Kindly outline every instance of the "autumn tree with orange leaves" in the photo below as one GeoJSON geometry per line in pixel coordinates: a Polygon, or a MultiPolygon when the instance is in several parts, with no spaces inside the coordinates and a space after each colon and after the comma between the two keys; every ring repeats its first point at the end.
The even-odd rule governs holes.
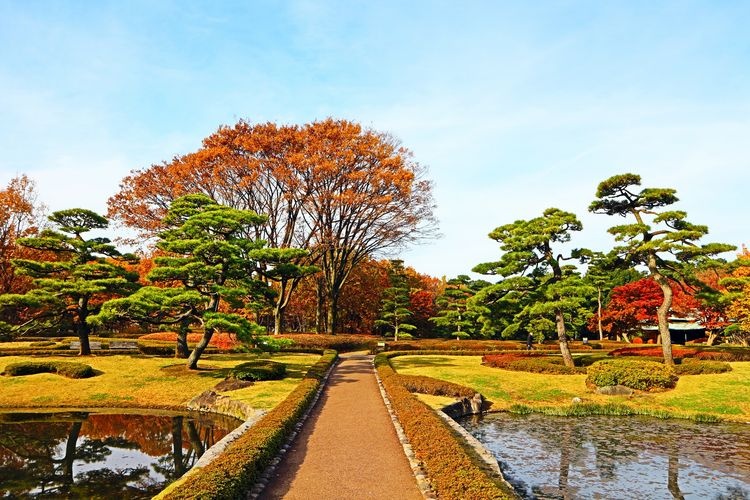
{"type": "Polygon", "coordinates": [[[109,215],[151,237],[160,229],[160,222],[171,201],[184,194],[201,192],[222,204],[241,209],[249,209],[268,217],[268,221],[252,236],[266,241],[269,247],[283,249],[296,247],[308,250],[308,255],[295,254],[285,262],[297,268],[276,282],[280,290],[275,303],[275,331],[280,331],[284,312],[299,281],[318,267],[321,271],[318,295],[319,310],[317,330],[333,333],[337,330],[339,304],[343,288],[356,264],[379,252],[400,248],[433,234],[435,225],[430,181],[424,179],[425,171],[395,138],[345,120],[328,119],[304,125],[251,124],[244,121],[221,128],[203,141],[203,146],[196,152],[135,172],[123,180],[120,191],[109,200],[109,215]]]}

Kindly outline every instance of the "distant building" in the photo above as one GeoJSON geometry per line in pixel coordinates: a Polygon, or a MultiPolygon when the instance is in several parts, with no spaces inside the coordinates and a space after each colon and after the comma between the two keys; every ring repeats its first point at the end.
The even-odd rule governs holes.
{"type": "MultiPolygon", "coordinates": [[[[706,336],[705,328],[694,318],[687,318],[669,317],[669,324],[670,336],[673,344],[682,344],[702,338],[706,336]]],[[[642,330],[646,339],[655,341],[658,335],[658,326],[654,325],[642,326],[642,330]]]]}

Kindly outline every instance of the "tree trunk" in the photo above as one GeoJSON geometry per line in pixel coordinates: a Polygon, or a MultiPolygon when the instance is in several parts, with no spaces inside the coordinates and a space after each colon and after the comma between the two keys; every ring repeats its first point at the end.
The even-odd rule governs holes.
{"type": "Polygon", "coordinates": [[[599,336],[599,340],[602,341],[604,338],[603,334],[602,319],[602,302],[601,297],[602,295],[601,288],[597,288],[598,293],[597,304],[597,323],[599,336]]]}
{"type": "Polygon", "coordinates": [[[172,430],[173,452],[173,457],[175,476],[177,478],[181,477],[185,471],[185,465],[183,456],[182,441],[183,416],[172,417],[172,430]]]}
{"type": "Polygon", "coordinates": [[[325,301],[324,282],[318,278],[316,286],[316,306],[315,327],[317,333],[324,333],[326,330],[326,326],[324,308],[325,301]]]}
{"type": "Polygon", "coordinates": [[[665,365],[674,366],[674,361],[672,351],[671,334],[670,336],[668,317],[672,302],[673,293],[668,281],[665,277],[658,273],[654,277],[655,281],[659,284],[664,297],[662,303],[657,310],[657,314],[659,333],[660,334],[665,365]]]}
{"type": "Polygon", "coordinates": [[[283,323],[283,308],[278,303],[274,309],[274,328],[273,335],[279,335],[282,333],[283,323]]]}
{"type": "Polygon", "coordinates": [[[189,357],[190,352],[188,346],[187,340],[187,336],[189,331],[189,322],[182,322],[178,330],[177,334],[177,338],[175,352],[175,358],[185,359],[189,357]]]}
{"type": "Polygon", "coordinates": [[[78,306],[78,318],[75,326],[77,335],[79,339],[79,356],[84,356],[91,355],[91,351],[89,339],[90,328],[86,321],[88,314],[88,299],[83,297],[79,299],[78,306]]]}
{"type": "Polygon", "coordinates": [[[187,362],[187,368],[191,370],[195,370],[198,368],[197,363],[210,341],[214,332],[214,328],[205,328],[203,336],[190,355],[187,362]]]}
{"type": "Polygon", "coordinates": [[[709,331],[708,334],[706,345],[711,347],[714,343],[717,337],[717,333],[714,331],[709,331]]]}
{"type": "Polygon", "coordinates": [[[565,366],[570,367],[574,367],[574,362],[568,345],[563,312],[560,310],[555,311],[556,327],[562,356],[565,366]]]}
{"type": "Polygon", "coordinates": [[[338,291],[330,290],[328,294],[326,306],[326,334],[335,335],[337,327],[338,303],[338,291]]]}

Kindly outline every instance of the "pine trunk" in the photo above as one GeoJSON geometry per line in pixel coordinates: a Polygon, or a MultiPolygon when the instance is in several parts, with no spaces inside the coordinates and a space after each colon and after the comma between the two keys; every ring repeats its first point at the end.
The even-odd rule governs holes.
{"type": "Polygon", "coordinates": [[[192,352],[189,357],[187,363],[187,368],[191,370],[197,370],[198,368],[197,363],[203,353],[208,345],[211,339],[214,332],[213,328],[206,328],[203,335],[201,339],[192,352]]]}
{"type": "Polygon", "coordinates": [[[604,339],[602,323],[602,302],[601,298],[602,294],[601,292],[601,288],[598,288],[597,309],[597,322],[599,337],[600,341],[604,339]]]}
{"type": "Polygon", "coordinates": [[[664,364],[670,366],[674,366],[671,337],[669,329],[668,315],[672,304],[673,292],[666,277],[657,272],[652,272],[653,278],[660,287],[663,294],[663,299],[662,303],[657,310],[657,315],[659,335],[661,339],[662,348],[664,360],[664,364]]]}
{"type": "Polygon", "coordinates": [[[78,319],[75,326],[77,335],[79,339],[79,356],[84,356],[91,355],[91,351],[89,338],[90,328],[86,321],[88,314],[88,302],[87,298],[80,298],[78,304],[78,319]]]}
{"type": "Polygon", "coordinates": [[[566,332],[563,312],[561,310],[557,310],[555,314],[557,332],[562,356],[565,366],[570,367],[574,367],[574,362],[568,345],[566,332]]]}

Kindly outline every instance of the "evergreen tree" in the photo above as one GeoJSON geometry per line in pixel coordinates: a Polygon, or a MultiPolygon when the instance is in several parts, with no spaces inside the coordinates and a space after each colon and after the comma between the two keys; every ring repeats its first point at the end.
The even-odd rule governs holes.
{"type": "Polygon", "coordinates": [[[91,355],[89,340],[90,328],[86,318],[98,311],[102,302],[114,295],[127,295],[136,290],[138,275],[117,265],[118,261],[134,261],[135,257],[131,255],[122,255],[107,238],[99,237],[85,239],[84,235],[93,230],[102,230],[108,227],[108,219],[88,210],[77,208],[54,212],[49,218],[56,228],[42,231],[38,236],[17,239],[19,245],[53,255],[55,260],[47,261],[17,259],[13,260],[16,272],[34,278],[34,288],[25,294],[8,294],[0,296],[0,306],[27,307],[35,311],[27,322],[10,328],[22,332],[72,326],[80,342],[79,355],[91,355]]]}
{"type": "Polygon", "coordinates": [[[410,300],[410,291],[403,265],[403,261],[399,260],[391,260],[388,274],[391,286],[383,292],[384,296],[382,302],[380,314],[380,318],[375,321],[376,326],[382,326],[394,332],[394,340],[398,341],[399,333],[414,331],[417,327],[406,322],[413,313],[409,310],[410,300]]]}
{"type": "Polygon", "coordinates": [[[205,195],[193,193],[173,201],[165,219],[165,225],[171,228],[161,232],[157,247],[168,254],[155,259],[155,266],[147,278],[163,287],[149,286],[128,297],[107,302],[99,315],[90,319],[95,324],[123,317],[144,322],[179,325],[181,333],[186,333],[189,327],[200,326],[203,330],[203,336],[188,358],[187,365],[189,369],[197,369],[197,363],[216,330],[236,334],[242,340],[249,340],[265,331],[239,313],[219,312],[223,303],[234,309],[254,309],[269,291],[268,285],[258,279],[257,263],[251,256],[263,246],[264,242],[245,237],[254,226],[265,223],[266,218],[249,210],[240,210],[220,205],[205,195]]]}
{"type": "Polygon", "coordinates": [[[472,281],[468,275],[461,275],[447,281],[444,292],[437,299],[438,315],[430,319],[446,336],[454,337],[458,340],[472,337],[480,334],[481,330],[480,318],[483,310],[474,306],[469,300],[480,290],[490,284],[483,281],[472,281]]]}
{"type": "Polygon", "coordinates": [[[520,220],[497,228],[488,236],[501,243],[500,249],[505,252],[499,261],[480,264],[474,268],[474,272],[502,277],[501,281],[484,290],[481,297],[486,305],[491,300],[501,300],[510,295],[515,298],[524,297],[523,305],[514,322],[507,327],[504,336],[511,335],[524,326],[530,334],[542,335],[550,331],[556,331],[565,366],[574,366],[568,345],[566,325],[577,326],[584,322],[586,313],[583,307],[587,297],[593,293],[592,288],[584,283],[573,266],[562,264],[569,259],[584,261],[590,252],[583,250],[574,250],[566,257],[552,245],[569,242],[571,231],[581,231],[582,225],[574,214],[550,207],[539,217],[528,220],[520,220]]]}
{"type": "Polygon", "coordinates": [[[686,211],[660,210],[677,202],[676,190],[669,188],[644,188],[638,192],[634,189],[641,184],[640,175],[628,173],[610,177],[599,184],[596,194],[597,199],[591,203],[589,210],[595,213],[633,217],[634,223],[610,227],[609,231],[621,245],[615,248],[615,252],[634,265],[645,265],[650,275],[662,289],[663,301],[657,312],[658,324],[665,364],[674,365],[668,320],[673,294],[670,282],[693,281],[692,276],[697,266],[705,266],[715,255],[735,249],[732,245],[713,243],[698,246],[697,241],[708,233],[708,227],[688,222],[686,211]]]}

